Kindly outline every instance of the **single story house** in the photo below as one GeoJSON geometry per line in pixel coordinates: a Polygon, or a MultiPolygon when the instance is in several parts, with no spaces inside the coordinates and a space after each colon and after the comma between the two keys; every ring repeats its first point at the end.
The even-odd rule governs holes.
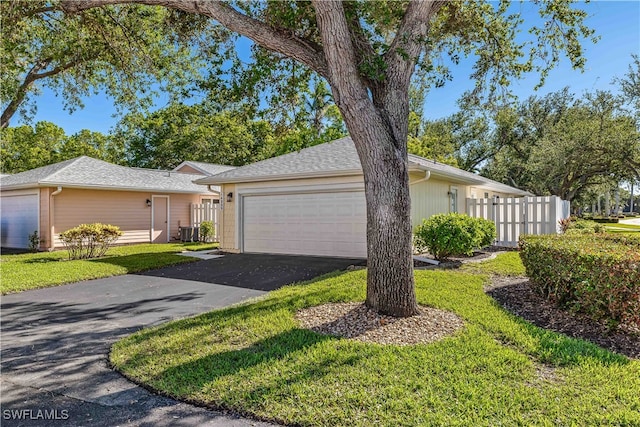
{"type": "MultiPolygon", "coordinates": [[[[341,139],[251,164],[197,180],[198,184],[217,185],[221,187],[221,249],[231,252],[271,253],[351,257],[366,257],[366,211],[363,172],[351,137],[341,139]]],[[[465,212],[466,198],[520,197],[532,195],[527,192],[454,167],[409,154],[411,207],[412,222],[414,226],[435,213],[465,212]]]]}
{"type": "Polygon", "coordinates": [[[0,247],[25,248],[29,246],[29,236],[37,231],[41,250],[62,247],[58,234],[83,223],[99,222],[117,225],[124,233],[117,243],[169,242],[177,239],[180,226],[190,226],[190,207],[192,203],[216,203],[219,198],[219,188],[213,186],[205,187],[192,182],[204,176],[234,168],[228,166],[204,164],[197,162],[184,162],[172,171],[135,168],[120,166],[85,156],[15,174],[0,177],[0,247]]]}

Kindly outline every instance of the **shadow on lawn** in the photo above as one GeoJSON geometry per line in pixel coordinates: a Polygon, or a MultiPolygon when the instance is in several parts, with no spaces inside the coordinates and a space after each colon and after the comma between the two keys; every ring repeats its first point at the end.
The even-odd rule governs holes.
{"type": "Polygon", "coordinates": [[[86,261],[93,263],[109,264],[125,268],[129,272],[137,272],[149,270],[177,264],[188,263],[198,261],[196,258],[181,256],[174,253],[159,252],[159,253],[150,252],[148,253],[141,253],[129,255],[124,255],[108,256],[100,258],[88,259],[86,261]]]}
{"type": "MultiPolygon", "coordinates": [[[[294,328],[258,341],[247,347],[213,354],[164,370],[155,379],[165,384],[174,384],[175,388],[171,390],[161,390],[180,396],[188,396],[206,390],[207,385],[226,376],[232,376],[260,365],[273,363],[290,357],[296,353],[304,351],[324,342],[340,340],[339,338],[315,333],[309,330],[294,328]]],[[[355,364],[359,360],[366,356],[365,354],[345,353],[337,351],[322,355],[322,359],[302,357],[287,362],[288,366],[276,375],[262,375],[251,381],[252,388],[243,387],[242,393],[251,395],[245,399],[252,401],[260,401],[275,393],[279,395],[286,394],[293,384],[303,383],[309,380],[321,378],[334,372],[340,371],[341,367],[355,364]]]]}

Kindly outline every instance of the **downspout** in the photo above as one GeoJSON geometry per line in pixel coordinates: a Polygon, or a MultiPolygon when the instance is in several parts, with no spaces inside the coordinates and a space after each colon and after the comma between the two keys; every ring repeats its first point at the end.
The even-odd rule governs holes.
{"type": "Polygon", "coordinates": [[[53,197],[61,193],[63,188],[62,186],[58,186],[56,191],[50,194],[49,212],[50,230],[50,245],[49,249],[50,251],[54,250],[54,223],[55,225],[54,216],[54,201],[53,197]]]}
{"type": "Polygon", "coordinates": [[[426,181],[430,179],[431,174],[430,170],[426,170],[428,171],[425,171],[425,175],[424,177],[417,180],[409,183],[409,185],[413,185],[416,184],[426,181]]]}

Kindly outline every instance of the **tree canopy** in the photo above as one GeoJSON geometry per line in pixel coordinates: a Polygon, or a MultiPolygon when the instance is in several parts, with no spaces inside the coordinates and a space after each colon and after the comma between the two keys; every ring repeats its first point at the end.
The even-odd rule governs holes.
{"type": "Polygon", "coordinates": [[[33,126],[25,125],[3,129],[0,133],[1,142],[0,149],[0,170],[4,173],[17,173],[84,155],[118,164],[122,164],[124,160],[124,147],[109,136],[86,129],[68,137],[62,128],[52,123],[43,121],[37,123],[33,126]]]}
{"type": "Polygon", "coordinates": [[[83,98],[97,91],[104,91],[113,99],[116,106],[127,108],[141,108],[151,106],[153,95],[159,92],[181,95],[192,86],[204,64],[202,52],[224,43],[226,35],[219,27],[214,27],[204,18],[192,17],[188,20],[178,11],[141,5],[127,6],[113,6],[89,10],[79,14],[62,13],[57,1],[32,0],[24,1],[0,1],[0,24],[3,34],[0,44],[0,99],[3,109],[0,124],[4,129],[17,111],[29,116],[38,106],[29,100],[43,88],[49,88],[62,97],[66,108],[71,111],[83,105],[83,98]]]}
{"type": "Polygon", "coordinates": [[[608,92],[600,91],[589,93],[579,100],[567,89],[540,97],[532,97],[520,103],[510,114],[514,121],[501,135],[501,149],[485,166],[483,174],[542,195],[549,194],[556,195],[566,200],[572,200],[590,187],[607,182],[617,183],[636,176],[640,167],[640,134],[633,117],[623,111],[621,99],[608,92]]]}
{"type": "Polygon", "coordinates": [[[475,62],[471,78],[477,82],[475,96],[488,89],[489,99],[516,78],[528,72],[539,73],[542,82],[551,68],[565,55],[576,68],[584,65],[581,41],[592,36],[592,31],[583,24],[586,13],[565,1],[537,2],[540,20],[525,27],[535,40],[521,42],[516,35],[526,24],[520,14],[509,9],[510,1],[495,3],[476,0],[458,1],[409,1],[405,2],[325,1],[234,2],[171,0],[70,0],[61,2],[63,10],[70,14],[82,14],[85,10],[123,3],[137,3],[160,6],[181,11],[193,16],[210,18],[228,30],[248,37],[262,50],[268,50],[275,60],[267,63],[270,68],[281,70],[288,66],[302,67],[302,73],[312,72],[326,80],[358,152],[364,175],[364,189],[367,202],[367,222],[368,273],[366,305],[380,312],[397,316],[410,316],[417,312],[413,278],[407,141],[408,137],[409,87],[417,66],[437,85],[451,78],[441,58],[449,57],[455,65],[466,57],[475,62]]]}

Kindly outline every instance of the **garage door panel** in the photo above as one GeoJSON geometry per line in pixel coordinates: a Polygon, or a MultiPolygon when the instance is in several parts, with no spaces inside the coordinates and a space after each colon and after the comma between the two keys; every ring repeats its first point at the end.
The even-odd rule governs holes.
{"type": "Polygon", "coordinates": [[[2,196],[1,203],[1,227],[0,231],[1,239],[0,243],[2,247],[15,248],[29,248],[29,235],[39,230],[38,207],[38,194],[29,194],[27,195],[2,196]]]}
{"type": "Polygon", "coordinates": [[[281,195],[245,196],[243,212],[244,252],[254,252],[351,257],[366,257],[366,206],[363,192],[343,192],[339,193],[285,194],[281,195]]]}

